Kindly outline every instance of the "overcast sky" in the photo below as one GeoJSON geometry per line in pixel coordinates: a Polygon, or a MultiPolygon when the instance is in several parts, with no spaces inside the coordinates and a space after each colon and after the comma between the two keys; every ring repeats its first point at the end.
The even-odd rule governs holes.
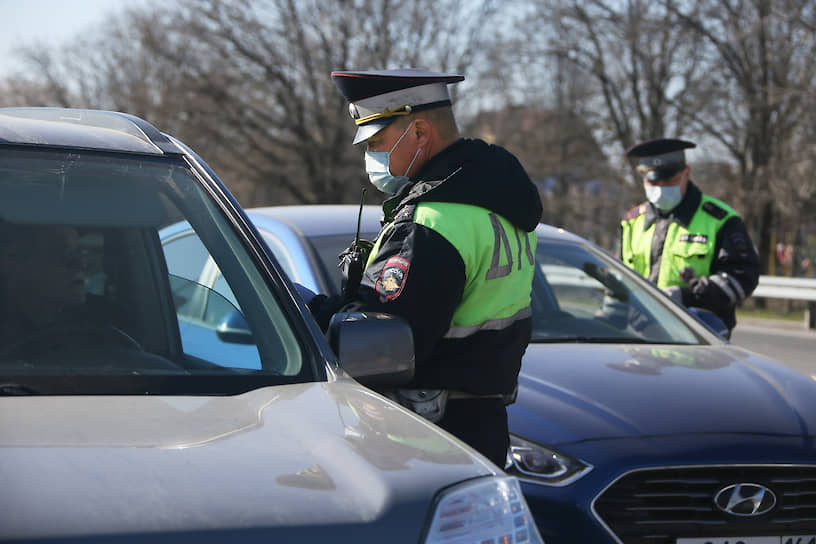
{"type": "Polygon", "coordinates": [[[146,3],[146,0],[0,0],[0,78],[7,75],[19,68],[10,54],[16,46],[43,43],[50,45],[62,43],[99,24],[110,14],[118,11],[126,6],[146,3]]]}

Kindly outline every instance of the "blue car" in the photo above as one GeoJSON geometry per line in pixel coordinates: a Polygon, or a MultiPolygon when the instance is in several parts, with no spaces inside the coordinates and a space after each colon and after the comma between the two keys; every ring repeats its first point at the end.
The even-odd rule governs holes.
{"type": "MultiPolygon", "coordinates": [[[[583,239],[555,227],[538,226],[537,268],[532,298],[534,326],[532,341],[523,360],[517,401],[509,407],[511,445],[505,470],[522,481],[522,488],[544,540],[549,543],[698,544],[816,544],[816,381],[726,341],[612,256],[583,239]]],[[[354,238],[358,209],[354,206],[295,206],[250,209],[247,213],[292,279],[315,291],[333,293],[339,289],[338,255],[354,238]]],[[[374,238],[379,230],[380,209],[369,205],[362,212],[361,237],[374,238]]],[[[168,230],[164,250],[172,251],[168,230]]],[[[214,287],[217,273],[207,276],[214,287]]],[[[185,230],[180,224],[174,236],[185,230]]]]}

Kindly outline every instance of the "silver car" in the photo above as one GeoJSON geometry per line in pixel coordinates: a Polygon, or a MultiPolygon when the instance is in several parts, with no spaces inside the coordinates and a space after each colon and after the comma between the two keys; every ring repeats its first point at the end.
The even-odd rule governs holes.
{"type": "Polygon", "coordinates": [[[413,348],[409,326],[392,316],[351,314],[333,326],[344,347],[335,356],[285,273],[243,211],[206,164],[185,145],[138,118],[113,112],[25,108],[0,111],[0,541],[338,542],[541,542],[516,480],[454,438],[359,383],[403,383],[413,372],[413,348]],[[201,262],[171,255],[168,240],[163,248],[158,234],[181,222],[189,231],[171,244],[185,244],[201,262]]]}

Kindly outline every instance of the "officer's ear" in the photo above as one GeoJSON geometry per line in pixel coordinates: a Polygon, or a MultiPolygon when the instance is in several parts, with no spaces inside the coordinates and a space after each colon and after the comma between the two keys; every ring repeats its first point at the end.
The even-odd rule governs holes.
{"type": "Polygon", "coordinates": [[[414,123],[412,130],[416,136],[419,147],[426,147],[431,137],[432,132],[434,128],[432,124],[422,117],[417,117],[414,123]]]}

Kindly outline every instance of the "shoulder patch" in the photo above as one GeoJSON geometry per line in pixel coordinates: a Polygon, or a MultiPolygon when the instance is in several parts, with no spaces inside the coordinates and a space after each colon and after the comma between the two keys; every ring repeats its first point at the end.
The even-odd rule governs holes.
{"type": "Polygon", "coordinates": [[[376,290],[383,300],[392,300],[398,297],[403,289],[407,276],[410,265],[410,261],[404,257],[394,256],[387,260],[376,283],[376,290]]]}
{"type": "Polygon", "coordinates": [[[740,231],[735,231],[737,232],[732,232],[729,236],[730,241],[738,255],[742,258],[747,258],[750,253],[747,237],[744,233],[740,231]]]}
{"type": "Polygon", "coordinates": [[[633,219],[643,214],[647,211],[647,207],[645,203],[643,203],[630,209],[622,215],[622,221],[628,221],[633,219]]]}
{"type": "Polygon", "coordinates": [[[729,213],[724,209],[710,201],[707,201],[701,208],[716,219],[722,219],[729,213]]]}

